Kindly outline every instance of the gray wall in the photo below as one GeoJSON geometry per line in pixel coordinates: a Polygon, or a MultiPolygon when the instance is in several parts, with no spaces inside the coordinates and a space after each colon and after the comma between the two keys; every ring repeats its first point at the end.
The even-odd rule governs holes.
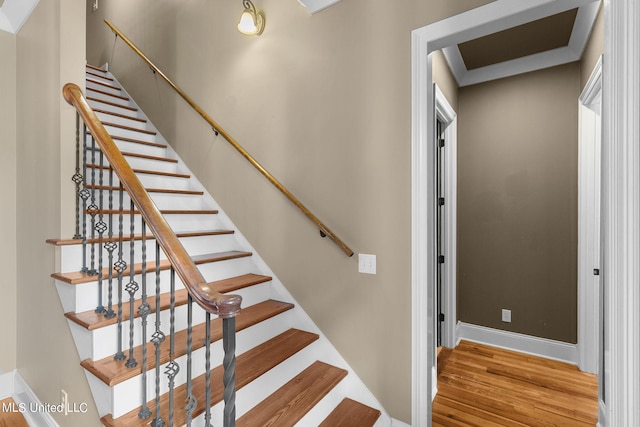
{"type": "Polygon", "coordinates": [[[577,340],[577,101],[580,91],[580,63],[566,65],[459,89],[458,192],[458,317],[464,322],[572,343],[577,340]],[[512,309],[512,323],[501,323],[501,308],[512,309]]]}
{"type": "Polygon", "coordinates": [[[0,107],[0,145],[2,152],[0,159],[0,180],[3,184],[2,201],[0,208],[0,226],[2,230],[3,243],[0,247],[0,269],[3,275],[0,285],[0,323],[3,327],[3,331],[0,335],[0,371],[10,371],[16,368],[16,344],[17,340],[16,325],[17,284],[16,256],[15,252],[16,244],[16,115],[15,109],[16,103],[16,35],[0,31],[0,107]]]}
{"type": "Polygon", "coordinates": [[[74,205],[67,200],[73,201],[74,186],[70,179],[75,169],[67,165],[73,164],[75,139],[75,115],[72,109],[64,103],[61,93],[63,84],[70,81],[82,84],[84,79],[84,38],[78,35],[84,34],[84,3],[73,0],[41,0],[28,20],[16,36],[16,54],[13,62],[16,72],[13,82],[16,89],[15,108],[16,143],[15,166],[16,216],[14,229],[17,237],[15,247],[17,276],[16,319],[16,368],[42,402],[56,404],[60,402],[60,389],[66,389],[71,403],[87,402],[89,410],[88,414],[52,415],[61,426],[82,427],[99,425],[98,417],[80,361],[50,274],[59,268],[55,249],[45,243],[46,238],[70,237],[72,232],[74,205]]]}

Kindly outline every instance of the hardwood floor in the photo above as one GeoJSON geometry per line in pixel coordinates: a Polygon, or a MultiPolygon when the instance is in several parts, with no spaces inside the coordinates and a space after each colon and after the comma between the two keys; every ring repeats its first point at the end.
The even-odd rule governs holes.
{"type": "Polygon", "coordinates": [[[19,409],[17,405],[12,398],[8,398],[0,401],[0,427],[29,427],[29,426],[24,417],[19,411],[19,409]]]}
{"type": "Polygon", "coordinates": [[[594,426],[597,422],[598,400],[597,376],[581,372],[573,365],[469,342],[463,340],[453,351],[440,353],[438,371],[438,392],[433,404],[432,420],[434,426],[594,426]]]}

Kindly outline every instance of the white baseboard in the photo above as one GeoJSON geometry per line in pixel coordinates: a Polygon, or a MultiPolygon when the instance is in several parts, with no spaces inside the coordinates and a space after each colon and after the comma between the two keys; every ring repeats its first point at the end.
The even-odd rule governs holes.
{"type": "Polygon", "coordinates": [[[457,327],[457,337],[458,343],[462,340],[466,340],[517,351],[524,353],[561,361],[578,365],[578,352],[577,345],[527,335],[474,325],[462,322],[458,322],[457,327]]]}
{"type": "Polygon", "coordinates": [[[28,423],[32,427],[60,427],[47,410],[47,405],[43,405],[16,369],[10,372],[0,374],[0,400],[11,396],[16,404],[15,409],[20,411],[28,423]]]}
{"type": "Polygon", "coordinates": [[[392,418],[391,427],[411,427],[410,425],[398,420],[394,418],[392,418]]]}

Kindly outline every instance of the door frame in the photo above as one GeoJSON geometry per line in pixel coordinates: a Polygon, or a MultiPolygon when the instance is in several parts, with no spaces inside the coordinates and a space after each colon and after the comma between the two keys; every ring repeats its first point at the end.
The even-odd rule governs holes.
{"type": "Polygon", "coordinates": [[[445,318],[441,340],[444,347],[452,348],[456,345],[457,297],[457,204],[457,114],[437,85],[435,85],[435,115],[444,125],[444,136],[445,144],[442,162],[444,167],[444,172],[442,178],[444,182],[444,195],[445,201],[444,226],[441,237],[443,242],[443,253],[445,260],[442,270],[442,308],[445,318]]]}
{"type": "Polygon", "coordinates": [[[579,98],[578,104],[579,114],[579,137],[578,150],[579,154],[578,167],[578,332],[578,365],[583,372],[598,373],[600,350],[599,329],[600,317],[592,314],[599,313],[600,299],[599,276],[594,276],[594,268],[600,269],[600,210],[601,173],[602,105],[602,57],[600,57],[593,70],[579,98]]]}
{"type": "MultiPolygon", "coordinates": [[[[607,309],[605,324],[607,338],[604,347],[608,354],[606,367],[607,405],[600,408],[600,425],[640,425],[640,337],[637,326],[640,322],[640,250],[640,131],[637,120],[640,102],[640,12],[634,0],[603,0],[605,20],[605,45],[603,89],[603,144],[602,163],[603,185],[602,198],[603,214],[602,218],[604,239],[601,279],[604,284],[607,309]]],[[[436,254],[433,233],[435,223],[433,177],[428,168],[433,164],[433,150],[429,149],[434,142],[435,128],[435,110],[431,53],[447,46],[469,40],[525,22],[532,13],[545,16],[579,5],[579,1],[534,0],[500,0],[412,31],[412,146],[411,150],[412,192],[412,426],[417,427],[431,426],[431,368],[434,364],[434,291],[436,254]]]]}

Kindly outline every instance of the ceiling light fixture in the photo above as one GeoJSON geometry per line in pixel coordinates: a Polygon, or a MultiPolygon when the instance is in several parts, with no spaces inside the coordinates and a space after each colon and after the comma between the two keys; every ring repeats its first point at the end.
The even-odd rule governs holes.
{"type": "Polygon", "coordinates": [[[243,0],[244,10],[241,16],[240,21],[237,27],[239,32],[248,35],[259,35],[263,32],[265,24],[265,17],[263,12],[257,10],[251,1],[252,0],[243,0]]]}

